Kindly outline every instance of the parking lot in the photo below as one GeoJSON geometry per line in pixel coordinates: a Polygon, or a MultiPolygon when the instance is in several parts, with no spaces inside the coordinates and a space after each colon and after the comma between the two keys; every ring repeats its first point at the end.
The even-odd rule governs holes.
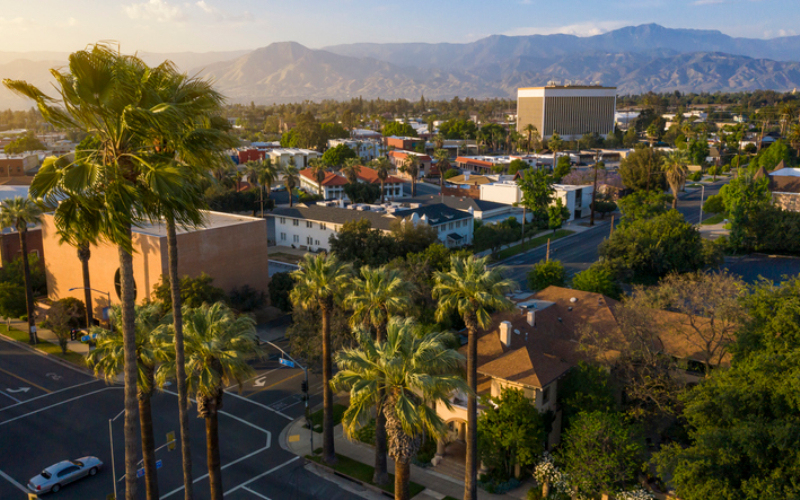
{"type": "MultiPolygon", "coordinates": [[[[56,499],[104,500],[114,489],[108,421],[119,415],[123,407],[123,388],[118,385],[111,385],[4,340],[0,340],[0,439],[4,452],[0,457],[0,499],[27,499],[26,483],[45,467],[62,460],[94,455],[104,462],[104,469],[97,475],[67,486],[59,492],[46,497],[56,499]]],[[[337,500],[353,496],[302,468],[302,460],[280,447],[278,441],[281,431],[294,419],[304,414],[305,405],[300,393],[303,370],[280,365],[274,351],[272,356],[255,364],[256,375],[245,383],[241,392],[235,387],[228,388],[219,420],[224,496],[235,500],[288,498],[297,499],[326,497],[337,500]]],[[[177,431],[178,415],[174,387],[169,387],[153,396],[153,421],[157,448],[167,443],[167,432],[177,431]]],[[[193,407],[189,417],[196,499],[208,498],[204,420],[197,417],[193,407]]],[[[180,446],[171,452],[165,446],[155,453],[163,465],[158,472],[160,498],[182,498],[183,488],[180,446]]],[[[123,418],[119,416],[112,424],[118,498],[124,496],[123,418]]],[[[320,403],[321,383],[317,377],[311,377],[312,406],[320,403]]],[[[144,498],[144,479],[140,478],[139,498],[144,498]]]]}

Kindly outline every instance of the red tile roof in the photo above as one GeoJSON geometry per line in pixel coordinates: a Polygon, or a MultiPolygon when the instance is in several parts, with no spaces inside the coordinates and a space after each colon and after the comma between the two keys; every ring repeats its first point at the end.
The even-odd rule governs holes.
{"type": "Polygon", "coordinates": [[[457,157],[455,161],[458,163],[473,164],[481,166],[491,167],[495,166],[491,162],[463,157],[457,157]]]}
{"type": "MultiPolygon", "coordinates": [[[[358,177],[361,181],[368,183],[375,184],[380,184],[380,180],[375,170],[369,167],[364,166],[360,166],[358,177]]],[[[403,183],[403,180],[397,177],[389,176],[384,183],[389,184],[403,183]]]]}
{"type": "MultiPolygon", "coordinates": [[[[340,186],[345,185],[348,183],[347,179],[337,174],[330,172],[325,171],[325,178],[322,183],[323,186],[340,186]]],[[[310,180],[316,183],[317,181],[314,174],[313,170],[311,168],[307,168],[300,171],[300,174],[310,180]]]]}
{"type": "Polygon", "coordinates": [[[410,152],[404,151],[400,151],[394,150],[396,151],[389,151],[388,156],[394,157],[400,159],[405,159],[410,154],[414,154],[418,157],[420,161],[432,161],[432,159],[429,155],[417,154],[410,152]]]}

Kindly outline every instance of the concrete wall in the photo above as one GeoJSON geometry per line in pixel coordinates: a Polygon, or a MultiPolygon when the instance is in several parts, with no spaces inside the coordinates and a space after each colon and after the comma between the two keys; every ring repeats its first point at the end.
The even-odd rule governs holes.
{"type": "Polygon", "coordinates": [[[493,183],[480,186],[480,199],[483,200],[512,205],[519,202],[521,198],[521,193],[517,183],[493,183]]]}

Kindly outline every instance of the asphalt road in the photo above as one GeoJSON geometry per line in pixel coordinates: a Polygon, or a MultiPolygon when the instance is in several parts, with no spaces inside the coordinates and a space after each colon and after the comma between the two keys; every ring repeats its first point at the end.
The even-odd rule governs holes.
{"type": "MultiPolygon", "coordinates": [[[[69,485],[57,493],[46,496],[53,499],[104,500],[113,490],[113,485],[108,421],[119,415],[123,407],[123,389],[117,385],[109,385],[92,377],[0,339],[0,439],[4,452],[0,457],[0,500],[27,499],[24,485],[43,468],[61,460],[94,455],[104,462],[104,469],[97,475],[69,485]]],[[[335,485],[305,470],[300,459],[278,445],[279,434],[290,422],[304,414],[304,405],[299,393],[303,370],[281,366],[274,355],[255,364],[257,375],[245,383],[241,392],[234,386],[226,393],[219,423],[225,497],[235,500],[281,499],[302,500],[316,498],[347,500],[357,498],[335,485]]],[[[208,498],[204,421],[192,409],[189,420],[196,499],[208,498]]],[[[155,453],[164,465],[158,472],[160,498],[181,499],[183,487],[180,450],[171,451],[164,448],[155,453]]],[[[168,431],[177,431],[177,398],[171,387],[153,397],[153,420],[157,446],[165,445],[168,431]]],[[[113,421],[114,455],[118,480],[122,476],[124,459],[122,416],[113,421]]],[[[315,376],[310,381],[313,406],[321,402],[321,383],[315,376]]],[[[118,498],[124,498],[123,481],[117,483],[118,498]]],[[[144,479],[139,479],[139,498],[144,498],[144,479]]]]}
{"type": "MultiPolygon", "coordinates": [[[[598,246],[609,236],[610,230],[609,220],[599,220],[597,226],[581,233],[551,242],[550,258],[560,260],[564,266],[569,277],[587,268],[598,259],[598,246]]],[[[527,290],[527,281],[526,274],[532,265],[546,258],[546,249],[543,247],[508,259],[504,264],[507,269],[507,276],[518,282],[522,290],[527,290]]],[[[699,190],[685,194],[679,199],[678,209],[689,222],[697,223],[700,217],[701,195],[706,199],[713,194],[717,194],[723,183],[719,182],[705,188],[704,194],[699,190]]],[[[703,220],[709,218],[712,214],[703,214],[703,220]]],[[[615,225],[619,222],[617,218],[615,225]]]]}

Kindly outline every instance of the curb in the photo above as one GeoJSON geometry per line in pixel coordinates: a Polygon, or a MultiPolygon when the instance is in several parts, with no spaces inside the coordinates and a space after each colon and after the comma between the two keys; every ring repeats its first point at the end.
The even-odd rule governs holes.
{"type": "MultiPolygon", "coordinates": [[[[38,355],[43,356],[65,367],[89,376],[94,377],[94,373],[85,367],[81,367],[45,352],[39,350],[25,343],[21,342],[2,333],[0,333],[0,337],[15,345],[38,355]]],[[[43,343],[48,341],[39,341],[43,343]]]]}

